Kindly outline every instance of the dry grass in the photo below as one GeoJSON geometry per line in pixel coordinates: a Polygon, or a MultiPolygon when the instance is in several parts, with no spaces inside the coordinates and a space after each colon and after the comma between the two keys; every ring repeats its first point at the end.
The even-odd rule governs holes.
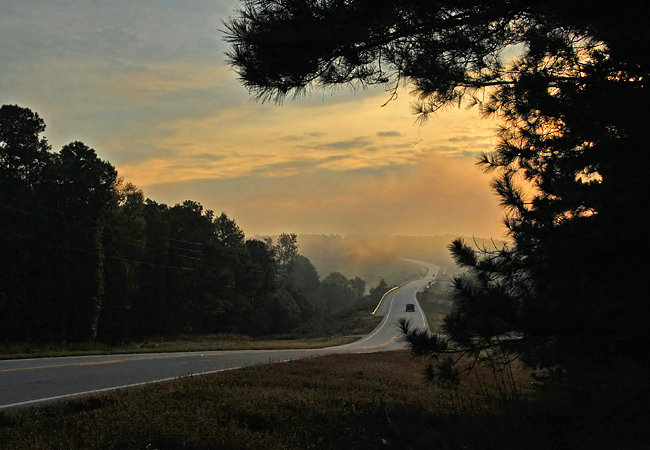
{"type": "Polygon", "coordinates": [[[114,345],[98,342],[0,343],[0,359],[10,359],[44,357],[73,356],[96,354],[109,354],[194,351],[295,349],[299,348],[308,349],[342,345],[355,341],[362,335],[370,333],[381,322],[381,317],[372,316],[369,312],[352,311],[347,315],[330,319],[324,325],[319,323],[308,323],[305,327],[283,335],[251,337],[247,335],[235,334],[186,335],[150,337],[146,339],[114,345]]]}
{"type": "Polygon", "coordinates": [[[11,359],[56,356],[74,356],[94,354],[113,354],[136,353],[229,350],[261,350],[307,348],[319,348],[346,344],[358,339],[358,336],[335,336],[304,338],[298,338],[291,336],[284,338],[265,338],[255,339],[245,335],[222,334],[224,335],[215,335],[162,337],[154,337],[141,341],[131,342],[114,346],[95,342],[66,343],[56,342],[40,344],[18,343],[0,344],[0,359],[11,359]]]}
{"type": "MultiPolygon", "coordinates": [[[[598,443],[605,442],[556,421],[534,402],[527,400],[529,382],[524,370],[515,370],[515,382],[520,394],[507,400],[496,391],[489,370],[480,370],[464,380],[459,391],[449,391],[424,384],[421,377],[422,365],[403,351],[361,355],[338,355],[253,367],[79,398],[46,407],[0,412],[0,448],[15,449],[208,449],[526,449],[599,448],[598,443]]],[[[632,448],[616,437],[607,448],[632,448]]]]}
{"type": "MultiPolygon", "coordinates": [[[[484,387],[468,378],[463,395],[422,384],[421,365],[404,352],[379,354],[331,356],[249,368],[135,388],[112,393],[78,398],[47,407],[8,411],[0,414],[0,447],[21,449],[120,448],[240,448],[244,449],[373,448],[461,448],[466,445],[474,448],[486,428],[493,425],[502,408],[497,402],[482,401],[484,387]]],[[[497,427],[505,432],[511,428],[510,424],[500,423],[497,427]]]]}

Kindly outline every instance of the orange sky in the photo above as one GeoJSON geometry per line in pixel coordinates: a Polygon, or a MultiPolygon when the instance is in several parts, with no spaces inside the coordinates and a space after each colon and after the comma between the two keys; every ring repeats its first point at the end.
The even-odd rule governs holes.
{"type": "Polygon", "coordinates": [[[191,198],[218,212],[225,211],[250,235],[284,232],[309,233],[386,233],[425,235],[451,233],[503,237],[502,212],[489,187],[489,178],[474,165],[478,152],[492,149],[497,122],[479,118],[475,110],[451,109],[431,118],[423,127],[414,122],[408,90],[401,91],[398,99],[382,107],[390,95],[381,89],[355,92],[345,88],[335,92],[314,91],[307,97],[279,105],[254,103],[224,61],[221,22],[232,10],[237,1],[192,0],[181,4],[170,1],[116,1],[100,3],[71,0],[54,5],[47,1],[23,2],[10,0],[0,4],[0,35],[6,44],[0,50],[3,69],[0,73],[0,102],[21,104],[38,112],[48,124],[46,135],[55,149],[72,140],[82,140],[117,167],[119,174],[138,186],[154,200],[171,204],[191,198]]]}

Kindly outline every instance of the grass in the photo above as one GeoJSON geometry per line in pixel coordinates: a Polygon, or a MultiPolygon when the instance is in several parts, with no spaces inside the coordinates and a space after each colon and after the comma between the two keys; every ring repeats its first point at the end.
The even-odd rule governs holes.
{"type": "Polygon", "coordinates": [[[381,322],[381,317],[374,316],[370,314],[371,308],[367,307],[363,304],[358,304],[337,312],[334,314],[326,316],[316,317],[296,328],[294,331],[282,336],[284,338],[299,339],[303,339],[307,337],[314,338],[320,336],[334,336],[359,337],[369,333],[381,322]]]}
{"type": "Polygon", "coordinates": [[[261,350],[303,348],[318,348],[346,344],[359,338],[354,335],[344,335],[304,338],[292,335],[260,338],[252,338],[246,335],[217,334],[215,335],[195,335],[168,337],[155,337],[140,341],[131,342],[114,346],[97,342],[56,342],[39,344],[25,343],[16,343],[0,344],[0,359],[8,359],[29,358],[53,356],[70,356],[96,354],[112,354],[135,353],[222,350],[261,350]]]}
{"type": "Polygon", "coordinates": [[[73,399],[44,407],[0,412],[0,447],[11,449],[328,449],[511,449],[600,448],[644,448],[648,432],[638,436],[614,435],[608,442],[598,428],[586,431],[573,425],[568,411],[546,412],[531,396],[526,371],[517,369],[509,396],[500,394],[489,371],[479,370],[464,380],[458,390],[447,390],[424,384],[421,377],[422,365],[404,351],[358,355],[338,355],[260,366],[177,380],[73,399]]]}
{"type": "Polygon", "coordinates": [[[307,348],[321,348],[346,344],[357,340],[360,336],[370,333],[380,322],[382,318],[373,316],[367,311],[350,310],[333,317],[317,318],[292,332],[279,335],[253,337],[240,334],[223,334],[160,336],[114,345],[98,342],[0,343],[0,359],[11,359],[102,354],[201,351],[232,350],[262,350],[307,348]]]}
{"type": "MultiPolygon", "coordinates": [[[[82,397],[47,407],[8,411],[0,414],[0,447],[16,449],[121,448],[240,448],[244,449],[325,448],[423,448],[429,444],[460,445],[471,443],[478,435],[465,435],[466,420],[458,420],[471,396],[462,399],[454,393],[423,385],[420,375],[421,367],[404,352],[379,354],[332,356],[261,366],[197,377],[187,378],[105,394],[82,397]]],[[[471,419],[487,419],[496,412],[494,405],[485,404],[472,410],[471,419]]]]}
{"type": "Polygon", "coordinates": [[[445,287],[449,284],[444,280],[436,283],[431,287],[417,293],[417,299],[426,316],[430,330],[440,330],[442,326],[444,317],[450,312],[451,306],[451,302],[448,291],[445,287]]]}

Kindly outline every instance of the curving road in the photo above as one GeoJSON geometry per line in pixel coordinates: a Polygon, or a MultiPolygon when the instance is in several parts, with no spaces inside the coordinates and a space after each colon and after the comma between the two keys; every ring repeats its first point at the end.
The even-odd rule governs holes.
{"type": "Polygon", "coordinates": [[[429,327],[415,296],[416,292],[436,278],[439,267],[426,262],[406,260],[427,268],[428,272],[423,278],[410,281],[387,293],[374,313],[384,317],[379,326],[371,333],[358,341],[345,345],[320,349],[257,350],[198,352],[104,355],[13,360],[0,360],[0,410],[15,407],[33,405],[82,394],[98,392],[181,377],[223,371],[263,363],[283,361],[335,353],[365,353],[403,349],[405,344],[400,341],[400,333],[395,323],[399,317],[407,317],[415,327],[429,327]],[[415,304],[415,312],[404,312],[407,303],[415,304]]]}
{"type": "Polygon", "coordinates": [[[385,317],[373,332],[358,341],[342,346],[331,348],[331,350],[339,350],[349,352],[360,352],[382,351],[403,349],[405,345],[399,338],[401,333],[395,324],[400,317],[407,317],[414,327],[428,329],[428,324],[425,316],[416,298],[416,293],[421,290],[430,282],[435,281],[440,266],[422,261],[407,259],[405,260],[427,268],[427,273],[424,277],[404,283],[396,289],[388,292],[381,301],[374,314],[385,317]],[[415,304],[415,312],[405,312],[408,303],[415,304]]]}

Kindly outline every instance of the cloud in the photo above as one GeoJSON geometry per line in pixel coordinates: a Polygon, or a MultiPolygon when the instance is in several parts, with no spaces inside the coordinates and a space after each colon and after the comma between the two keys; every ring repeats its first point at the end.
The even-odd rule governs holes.
{"type": "Polygon", "coordinates": [[[0,39],[4,42],[12,42],[8,49],[3,49],[3,62],[22,63],[46,56],[57,59],[84,60],[100,58],[110,61],[113,66],[132,66],[147,60],[198,59],[211,60],[226,49],[219,31],[221,20],[237,6],[237,0],[192,0],[191,4],[184,2],[145,0],[136,1],[114,0],[107,2],[91,2],[84,0],[69,0],[64,2],[4,0],[0,5],[0,39]]]}
{"type": "Polygon", "coordinates": [[[305,141],[304,140],[308,138],[305,136],[288,135],[286,136],[282,136],[280,139],[284,141],[291,142],[305,141]]]}
{"type": "Polygon", "coordinates": [[[476,227],[484,227],[492,204],[486,181],[473,165],[475,155],[494,146],[493,120],[479,120],[477,112],[451,108],[432,117],[424,127],[416,126],[409,105],[408,86],[400,97],[382,108],[388,97],[384,89],[313,91],[309,96],[279,105],[254,103],[231,69],[224,65],[221,21],[240,3],[234,0],[177,2],[170,0],[91,2],[81,0],[58,2],[0,1],[0,39],[7,44],[0,47],[0,88],[3,103],[16,103],[38,112],[48,124],[46,135],[55,148],[73,140],[82,140],[117,167],[120,174],[160,202],[197,198],[214,210],[224,209],[240,218],[243,227],[261,233],[290,230],[323,232],[388,231],[422,233],[472,227],[471,214],[476,213],[476,227]]]}
{"type": "Polygon", "coordinates": [[[446,140],[449,142],[455,143],[476,142],[480,142],[491,139],[491,136],[464,135],[462,136],[456,136],[450,137],[446,140]]]}
{"type": "Polygon", "coordinates": [[[492,124],[479,121],[474,113],[461,110],[438,116],[425,128],[414,126],[407,108],[378,108],[375,103],[381,92],[374,98],[349,98],[349,105],[324,105],[319,109],[289,103],[281,107],[250,102],[242,102],[206,111],[201,117],[189,116],[163,123],[148,131],[140,141],[156,148],[174,150],[176,162],[149,164],[147,159],[141,159],[136,163],[120,164],[118,168],[125,176],[144,188],[158,180],[187,181],[200,178],[279,177],[321,169],[343,172],[417,164],[428,155],[437,154],[448,159],[468,158],[475,159],[478,153],[489,148],[485,141],[486,131],[492,124]],[[191,164],[199,162],[194,155],[213,155],[208,164],[202,162],[195,170],[191,170],[191,164]],[[466,126],[474,120],[474,127],[466,126]]]}
{"type": "Polygon", "coordinates": [[[353,234],[358,233],[423,234],[457,233],[501,237],[503,233],[501,222],[502,212],[489,188],[489,178],[470,162],[461,160],[450,161],[442,157],[430,155],[418,164],[398,167],[394,166],[345,172],[313,167],[306,173],[298,166],[293,174],[280,177],[260,177],[254,176],[222,180],[209,179],[151,185],[144,193],[177,202],[188,196],[202,202],[207,208],[226,211],[249,235],[280,232],[353,234]]]}
{"type": "Polygon", "coordinates": [[[302,146],[302,148],[309,149],[324,149],[347,150],[357,150],[365,148],[370,148],[375,144],[370,138],[362,136],[358,136],[351,139],[345,140],[325,142],[320,142],[302,146]]]}
{"type": "Polygon", "coordinates": [[[200,154],[191,155],[192,160],[193,159],[204,160],[215,161],[219,161],[224,159],[228,156],[223,154],[205,153],[200,154]]]}
{"type": "Polygon", "coordinates": [[[280,139],[284,141],[291,142],[313,141],[314,138],[320,138],[326,135],[325,133],[321,132],[311,132],[298,135],[291,135],[281,136],[280,139]]]}

